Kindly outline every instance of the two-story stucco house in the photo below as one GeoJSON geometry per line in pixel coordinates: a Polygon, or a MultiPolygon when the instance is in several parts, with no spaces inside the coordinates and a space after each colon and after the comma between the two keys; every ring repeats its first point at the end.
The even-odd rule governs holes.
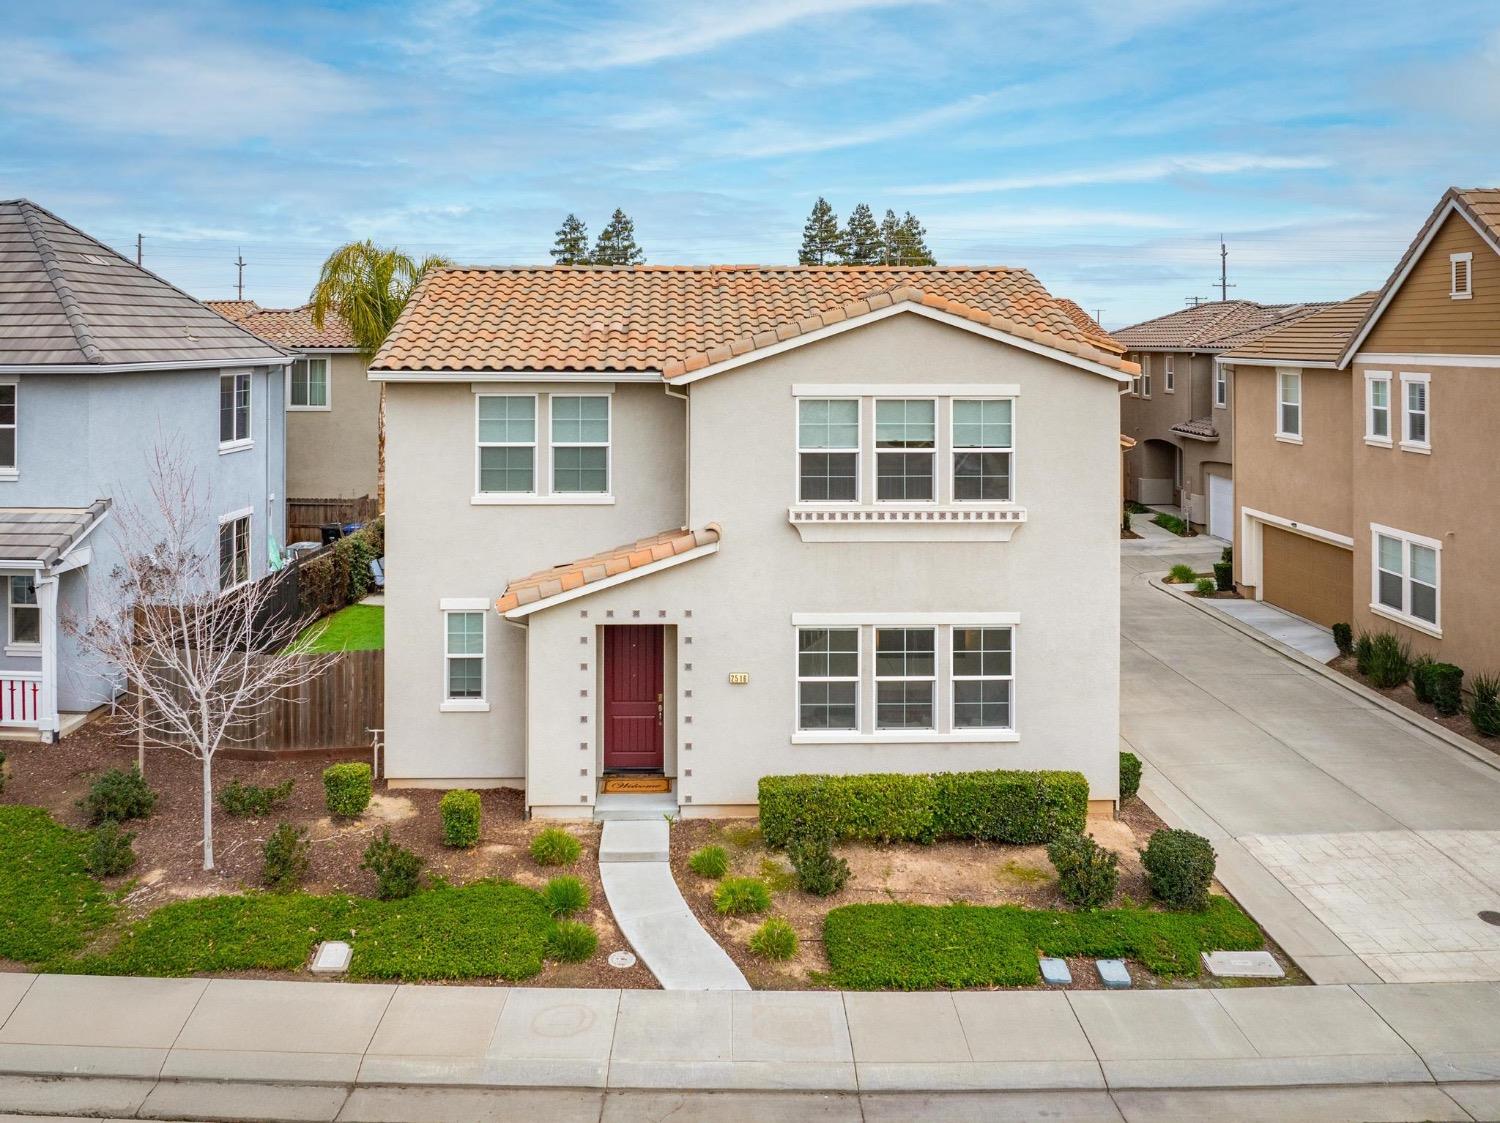
{"type": "Polygon", "coordinates": [[[187,463],[218,521],[203,549],[218,552],[222,584],[236,585],[266,573],[271,544],[283,536],[283,370],[291,357],[232,323],[31,201],[0,202],[0,593],[0,730],[53,738],[112,697],[117,685],[87,662],[59,625],[67,615],[86,621],[93,597],[109,582],[118,558],[108,525],[111,506],[125,502],[149,511],[149,458],[157,446],[169,447],[187,463]]]}
{"type": "Polygon", "coordinates": [[[615,774],[664,778],[666,810],[699,816],[752,812],[763,774],[1061,767],[1083,771],[1102,807],[1117,798],[1119,393],[1136,369],[1091,343],[1029,272],[1008,268],[642,267],[448,268],[426,278],[370,369],[387,387],[387,558],[406,578],[386,594],[386,768],[392,784],[523,787],[530,814],[563,818],[602,813],[601,780],[615,774]]]}

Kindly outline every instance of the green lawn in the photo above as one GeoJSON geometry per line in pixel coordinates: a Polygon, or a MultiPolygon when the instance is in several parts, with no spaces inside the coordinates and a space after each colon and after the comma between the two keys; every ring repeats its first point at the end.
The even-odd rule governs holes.
{"type": "Polygon", "coordinates": [[[1204,913],[1173,913],[1130,907],[1088,912],[1057,912],[1005,906],[867,904],[841,907],[826,915],[824,937],[833,981],[844,989],[916,989],[1035,985],[1039,980],[1038,955],[1133,959],[1160,977],[1197,976],[1202,951],[1259,949],[1264,939],[1254,922],[1226,897],[1214,897],[1204,913]]]}
{"type": "Polygon", "coordinates": [[[107,892],[84,871],[83,858],[87,836],[58,825],[42,808],[10,805],[0,806],[0,958],[31,964],[80,951],[114,916],[114,907],[107,892]]]}
{"type": "Polygon", "coordinates": [[[299,641],[310,642],[309,651],[317,652],[384,650],[383,606],[356,604],[348,606],[331,616],[313,623],[299,636],[299,641]]]}

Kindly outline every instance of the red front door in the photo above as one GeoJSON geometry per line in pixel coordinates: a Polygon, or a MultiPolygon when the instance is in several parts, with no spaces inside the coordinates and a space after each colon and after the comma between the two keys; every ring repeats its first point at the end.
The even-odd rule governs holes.
{"type": "Polygon", "coordinates": [[[605,769],[660,770],[664,767],[663,740],[664,627],[660,626],[621,625],[604,627],[604,765],[605,769]]]}

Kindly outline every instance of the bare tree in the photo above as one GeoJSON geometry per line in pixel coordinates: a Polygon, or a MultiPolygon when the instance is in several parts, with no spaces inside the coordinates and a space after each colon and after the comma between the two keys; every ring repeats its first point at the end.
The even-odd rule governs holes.
{"type": "Polygon", "coordinates": [[[200,763],[202,780],[203,869],[214,869],[212,768],[217,751],[236,740],[235,729],[260,714],[277,696],[322,674],[338,656],[311,654],[297,638],[311,618],[274,609],[274,580],[248,580],[250,542],[220,544],[209,518],[207,499],[181,450],[170,444],[148,454],[149,495],[139,503],[116,503],[113,536],[121,558],[105,589],[94,589],[92,599],[97,611],[87,620],[69,620],[64,625],[108,675],[130,682],[141,703],[118,708],[125,726],[144,741],[185,751],[200,763]]]}

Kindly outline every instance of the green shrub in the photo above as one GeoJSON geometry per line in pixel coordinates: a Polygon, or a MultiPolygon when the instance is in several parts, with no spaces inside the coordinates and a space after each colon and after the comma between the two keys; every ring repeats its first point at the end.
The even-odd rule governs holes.
{"type": "Polygon", "coordinates": [[[774,961],[785,961],[795,957],[798,947],[798,938],[792,926],[785,919],[773,917],[766,920],[752,935],[749,941],[749,949],[755,954],[763,958],[774,961]]]}
{"type": "Polygon", "coordinates": [[[726,850],[722,846],[708,845],[694,852],[689,859],[689,868],[698,876],[713,880],[721,878],[727,873],[729,864],[726,850]]]}
{"type": "Polygon", "coordinates": [[[590,894],[588,889],[580,879],[569,874],[549,879],[542,892],[543,899],[550,914],[556,917],[568,916],[581,911],[590,905],[590,894]]]}
{"type": "Polygon", "coordinates": [[[1118,858],[1116,854],[1100,846],[1089,835],[1071,834],[1055,840],[1048,846],[1048,856],[1059,876],[1059,888],[1066,900],[1076,908],[1088,910],[1103,908],[1112,901],[1118,882],[1118,858]]]}
{"type": "Polygon", "coordinates": [[[560,962],[582,962],[593,956],[598,946],[598,935],[590,925],[578,921],[564,920],[558,922],[548,941],[549,955],[560,962]]]}
{"type": "Polygon", "coordinates": [[[1222,561],[1213,565],[1214,580],[1218,591],[1230,591],[1234,588],[1232,562],[1222,561]]]}
{"type": "Polygon", "coordinates": [[[157,797],[136,768],[126,769],[112,769],[101,774],[93,781],[87,793],[78,803],[90,825],[96,825],[106,822],[122,822],[134,819],[145,819],[151,812],[157,797]]]}
{"type": "Polygon", "coordinates": [[[1139,790],[1142,774],[1142,763],[1136,755],[1130,752],[1120,752],[1119,757],[1119,782],[1120,798],[1122,802],[1137,795],[1139,790]]]}
{"type": "Polygon", "coordinates": [[[771,905],[770,889],[758,878],[739,877],[723,879],[714,892],[715,909],[722,915],[738,916],[749,915],[765,912],[771,905]]]}
{"type": "Polygon", "coordinates": [[[1167,513],[1158,513],[1151,521],[1157,525],[1176,535],[1185,537],[1191,534],[1188,524],[1178,517],[1167,513]]]}
{"type": "Polygon", "coordinates": [[[1368,675],[1374,656],[1374,635],[1362,629],[1355,640],[1353,647],[1357,671],[1362,675],[1368,675]]]}
{"type": "Polygon", "coordinates": [[[1205,577],[1197,579],[1194,586],[1196,593],[1201,596],[1205,596],[1213,594],[1216,590],[1217,586],[1214,578],[1205,577]]]}
{"type": "Polygon", "coordinates": [[[850,872],[847,862],[832,851],[833,834],[824,823],[802,824],[787,844],[787,853],[795,872],[796,884],[805,892],[820,897],[827,897],[839,891],[848,881],[850,872]]]}
{"type": "Polygon", "coordinates": [[[548,827],[539,832],[531,841],[530,852],[534,861],[543,866],[570,866],[576,862],[581,854],[581,846],[578,839],[565,830],[557,827],[548,827]]]}
{"type": "Polygon", "coordinates": [[[1132,534],[1133,532],[1131,525],[1131,513],[1127,510],[1122,513],[1122,519],[1121,530],[1123,534],[1132,534]]]}
{"type": "Polygon", "coordinates": [[[1426,654],[1421,654],[1412,659],[1410,667],[1410,680],[1416,699],[1420,702],[1431,704],[1432,700],[1429,673],[1434,662],[1431,656],[1426,654]]]}
{"type": "Polygon", "coordinates": [[[377,897],[382,900],[402,899],[410,896],[419,889],[420,872],[424,862],[420,856],[392,841],[389,829],[385,829],[380,837],[373,838],[366,850],[360,868],[373,872],[377,882],[377,897]]]}
{"type": "Polygon", "coordinates": [[[763,777],[759,782],[760,823],[767,846],[784,848],[802,821],[823,823],[835,841],[913,841],[925,844],[944,837],[1026,845],[1046,843],[1066,831],[1082,831],[1086,821],[1089,791],[1086,779],[1075,771],[987,771],[926,774],[877,773],[842,776],[811,774],[763,777]]]}
{"type": "Polygon", "coordinates": [[[361,815],[368,806],[373,794],[373,782],[371,766],[367,763],[350,762],[332,765],[323,772],[326,806],[329,812],[336,816],[351,818],[361,815]]]}
{"type": "Polygon", "coordinates": [[[471,848],[479,842],[481,823],[481,800],[477,792],[455,788],[445,793],[440,802],[444,846],[461,848],[471,848]]]}
{"type": "Polygon", "coordinates": [[[1126,500],[1124,504],[1125,510],[1133,514],[1148,514],[1152,512],[1152,508],[1133,500],[1126,500]]]}
{"type": "Polygon", "coordinates": [[[310,864],[308,833],[305,829],[299,829],[283,821],[267,839],[263,847],[264,865],[262,883],[276,892],[292,892],[301,886],[310,864]]]}
{"type": "Polygon", "coordinates": [[[1220,563],[1232,566],[1233,558],[1233,547],[1230,545],[1222,548],[1221,553],[1220,563]]]}
{"type": "Polygon", "coordinates": [[[281,784],[269,787],[241,783],[238,779],[234,779],[220,791],[217,798],[218,806],[227,814],[240,817],[264,817],[287,802],[293,789],[294,781],[290,779],[281,784]]]}
{"type": "Polygon", "coordinates": [[[1179,563],[1172,566],[1168,575],[1168,582],[1185,584],[1194,582],[1196,578],[1196,571],[1189,564],[1179,563]]]}
{"type": "Polygon", "coordinates": [[[96,877],[111,877],[124,874],[136,865],[137,857],[131,845],[137,835],[125,832],[118,822],[107,820],[89,832],[89,842],[84,854],[85,869],[96,877]]]}
{"type": "Polygon", "coordinates": [[[1472,698],[1467,707],[1467,713],[1476,731],[1485,736],[1500,736],[1500,676],[1488,674],[1476,674],[1471,681],[1472,698]]]}
{"type": "Polygon", "coordinates": [[[1337,648],[1341,654],[1346,656],[1352,653],[1354,649],[1354,643],[1351,626],[1347,623],[1334,623],[1332,627],[1333,638],[1337,648]]]}
{"type": "Polygon", "coordinates": [[[1389,631],[1383,631],[1373,636],[1368,675],[1373,685],[1379,688],[1393,688],[1405,684],[1410,676],[1411,664],[1410,644],[1389,631]]]}
{"type": "Polygon", "coordinates": [[[1200,911],[1208,906],[1209,888],[1214,874],[1216,859],[1214,850],[1207,839],[1186,830],[1162,829],[1153,834],[1141,854],[1150,890],[1155,897],[1172,910],[1200,911]]]}
{"type": "Polygon", "coordinates": [[[1464,673],[1462,669],[1450,663],[1435,662],[1428,666],[1426,672],[1431,703],[1440,715],[1453,716],[1461,712],[1463,707],[1463,697],[1462,688],[1464,673]]]}

